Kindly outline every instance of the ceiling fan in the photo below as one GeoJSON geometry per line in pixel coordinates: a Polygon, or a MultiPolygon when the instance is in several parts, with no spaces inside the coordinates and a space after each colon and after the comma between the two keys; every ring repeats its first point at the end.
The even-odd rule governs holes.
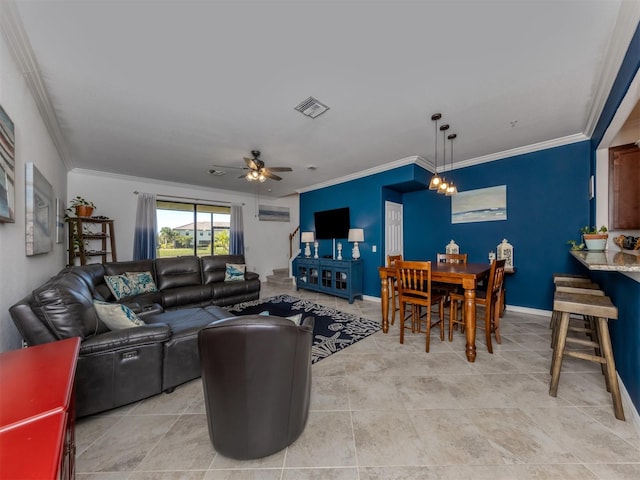
{"type": "MultiPolygon", "coordinates": [[[[253,158],[243,157],[247,167],[233,167],[212,165],[213,167],[232,168],[247,170],[247,173],[244,173],[237,178],[244,178],[248,181],[257,181],[261,183],[269,179],[280,181],[281,177],[272,172],[289,172],[293,170],[289,167],[273,167],[267,168],[262,160],[259,159],[260,155],[260,151],[252,149],[251,154],[253,158]]],[[[208,172],[214,175],[217,170],[212,169],[208,172]]]]}

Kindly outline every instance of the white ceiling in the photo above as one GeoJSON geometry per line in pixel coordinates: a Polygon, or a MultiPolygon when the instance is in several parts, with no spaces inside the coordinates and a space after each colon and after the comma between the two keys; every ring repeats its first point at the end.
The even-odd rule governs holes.
{"type": "Polygon", "coordinates": [[[537,144],[569,143],[589,136],[608,90],[606,82],[620,65],[609,65],[621,0],[385,1],[132,1],[56,1],[13,0],[15,7],[55,114],[68,167],[79,168],[252,193],[256,185],[237,178],[241,171],[230,167],[222,178],[207,174],[213,164],[243,168],[243,157],[258,148],[267,166],[291,166],[280,182],[268,181],[260,186],[260,194],[282,196],[310,186],[416,156],[434,162],[434,126],[430,115],[438,111],[456,134],[454,160],[464,165],[537,144]],[[331,108],[315,120],[299,114],[293,107],[311,95],[331,108]]]}

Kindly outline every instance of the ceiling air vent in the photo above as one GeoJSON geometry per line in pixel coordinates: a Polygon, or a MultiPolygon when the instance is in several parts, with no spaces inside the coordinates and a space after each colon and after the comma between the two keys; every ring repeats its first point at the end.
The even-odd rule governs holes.
{"type": "Polygon", "coordinates": [[[316,118],[325,112],[330,108],[323,104],[314,98],[313,97],[309,97],[298,105],[294,109],[311,118],[316,118]]]}

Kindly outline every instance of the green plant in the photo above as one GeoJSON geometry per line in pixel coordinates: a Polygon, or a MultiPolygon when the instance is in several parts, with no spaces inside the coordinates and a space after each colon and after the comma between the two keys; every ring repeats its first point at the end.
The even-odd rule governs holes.
{"type": "Polygon", "coordinates": [[[73,209],[77,206],[87,206],[91,207],[96,208],[93,202],[89,201],[85,199],[80,196],[77,196],[70,200],[70,206],[67,210],[73,209]]]}
{"type": "Polygon", "coordinates": [[[598,229],[597,227],[593,226],[588,226],[588,225],[581,228],[580,231],[583,235],[588,234],[586,235],[593,234],[603,234],[607,233],[608,230],[606,226],[602,226],[598,229]]]}
{"type": "Polygon", "coordinates": [[[578,244],[575,240],[570,240],[566,242],[568,243],[567,244],[571,246],[571,250],[576,251],[582,250],[585,248],[585,244],[583,243],[578,244]]]}

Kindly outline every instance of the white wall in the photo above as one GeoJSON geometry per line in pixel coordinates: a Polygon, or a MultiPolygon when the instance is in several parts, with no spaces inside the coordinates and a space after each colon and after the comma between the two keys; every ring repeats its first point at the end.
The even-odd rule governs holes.
{"type": "Polygon", "coordinates": [[[66,198],[66,169],[45,127],[36,105],[12,55],[4,37],[0,34],[0,103],[15,125],[16,154],[15,187],[16,223],[0,223],[0,352],[21,347],[21,338],[10,317],[8,310],[10,306],[64,267],[66,250],[64,243],[55,244],[51,253],[27,257],[25,247],[25,164],[31,161],[51,184],[56,197],[66,198]]]}
{"type": "MultiPolygon", "coordinates": [[[[244,203],[243,214],[245,234],[245,258],[248,270],[259,273],[262,281],[266,281],[266,275],[271,274],[273,269],[287,266],[289,254],[288,235],[299,225],[299,202],[298,195],[277,199],[269,197],[260,197],[223,190],[209,189],[181,184],[174,184],[147,179],[82,170],[72,170],[68,177],[68,199],[79,195],[93,202],[97,208],[94,215],[106,216],[114,220],[118,261],[132,260],[133,251],[133,240],[137,201],[134,191],[153,193],[160,195],[177,196],[209,201],[244,203]],[[290,222],[281,222],[259,221],[257,217],[257,208],[259,204],[284,206],[290,208],[290,222]]],[[[294,248],[298,247],[298,241],[296,237],[294,248]]]]}

